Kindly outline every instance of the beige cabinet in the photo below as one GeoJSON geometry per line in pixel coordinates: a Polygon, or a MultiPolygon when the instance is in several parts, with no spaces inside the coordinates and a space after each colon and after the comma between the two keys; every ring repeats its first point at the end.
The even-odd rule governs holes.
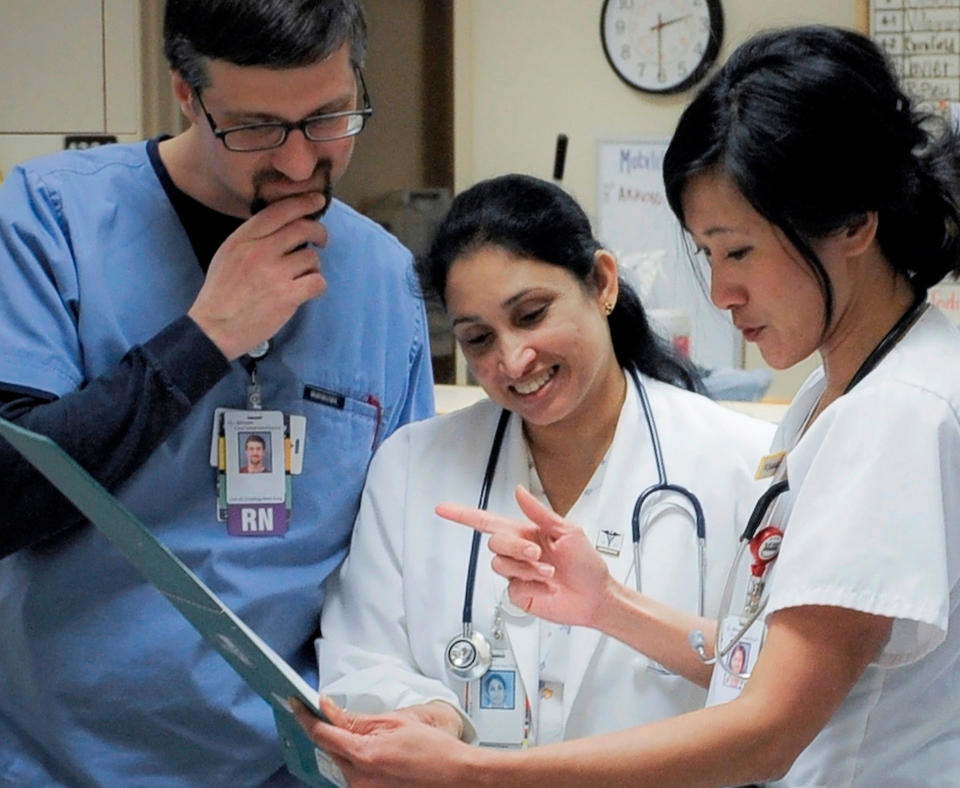
{"type": "Polygon", "coordinates": [[[6,170],[18,160],[63,148],[64,134],[108,133],[119,136],[140,135],[140,3],[135,0],[0,0],[0,168],[6,170]]]}
{"type": "Polygon", "coordinates": [[[53,133],[86,132],[136,133],[139,129],[139,88],[138,3],[126,0],[0,0],[0,133],[53,133]]]}

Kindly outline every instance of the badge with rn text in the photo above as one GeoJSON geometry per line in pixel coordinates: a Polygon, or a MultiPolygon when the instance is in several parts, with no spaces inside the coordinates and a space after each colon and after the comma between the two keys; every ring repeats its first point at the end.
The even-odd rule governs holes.
{"type": "Polygon", "coordinates": [[[233,536],[284,536],[288,530],[292,503],[291,475],[301,473],[306,419],[299,416],[286,416],[281,411],[220,409],[215,412],[213,437],[211,444],[211,462],[218,470],[217,520],[226,521],[228,533],[233,536]]]}

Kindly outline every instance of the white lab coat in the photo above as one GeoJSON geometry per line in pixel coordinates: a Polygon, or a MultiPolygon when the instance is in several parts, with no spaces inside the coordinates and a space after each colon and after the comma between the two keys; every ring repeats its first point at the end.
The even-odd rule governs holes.
{"type": "Polygon", "coordinates": [[[783,498],[790,507],[779,557],[773,567],[767,616],[778,610],[805,605],[837,606],[893,619],[891,637],[819,734],[797,760],[780,785],[796,788],[818,786],[845,788],[955,788],[960,782],[960,491],[957,482],[960,453],[960,334],[940,311],[930,308],[871,373],[847,394],[830,404],[798,440],[802,424],[825,388],[822,369],[812,374],[785,415],[778,441],[792,448],[786,460],[790,490],[783,498]]]}
{"type": "MultiPolygon", "coordinates": [[[[500,410],[492,401],[483,401],[467,409],[402,428],[382,445],[371,465],[348,558],[328,587],[318,648],[321,690],[356,711],[379,712],[440,698],[458,706],[463,685],[445,672],[445,644],[460,631],[472,530],[438,518],[432,509],[442,500],[475,506],[500,410]]],[[[764,485],[752,478],[773,434],[773,425],[738,414],[705,398],[644,377],[659,435],[669,482],[689,487],[701,500],[707,521],[706,615],[714,616],[738,535],[764,485]]],[[[574,626],[570,636],[568,671],[563,693],[563,737],[570,738],[621,729],[701,707],[706,692],[682,678],[653,672],[646,657],[594,630],[574,626]]],[[[630,382],[600,492],[601,522],[581,523],[593,542],[600,527],[623,534],[621,554],[605,557],[615,578],[634,584],[630,520],[636,496],[657,480],[655,461],[637,393],[630,382]]],[[[644,592],[693,611],[697,595],[696,542],[691,518],[677,510],[677,496],[660,496],[644,508],[644,520],[656,516],[657,522],[644,541],[641,565],[644,592]]],[[[514,486],[531,482],[520,419],[511,416],[489,499],[489,511],[518,516],[514,486]]],[[[535,729],[538,715],[540,620],[505,617],[507,634],[531,705],[535,729]]],[[[473,609],[474,628],[490,637],[494,613],[507,583],[489,568],[491,554],[482,538],[473,609]]]]}

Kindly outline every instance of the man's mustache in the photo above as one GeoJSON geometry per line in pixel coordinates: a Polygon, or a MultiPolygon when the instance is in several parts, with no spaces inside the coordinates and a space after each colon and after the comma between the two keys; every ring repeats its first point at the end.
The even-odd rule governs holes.
{"type": "MultiPolygon", "coordinates": [[[[327,212],[332,200],[331,161],[326,159],[319,162],[313,175],[321,174],[323,179],[322,193],[325,199],[324,207],[312,215],[312,219],[319,220],[327,212]]],[[[286,177],[275,171],[258,174],[254,180],[255,190],[259,191],[264,184],[276,181],[286,181],[286,177]]],[[[257,194],[252,201],[250,207],[251,216],[256,214],[268,205],[269,201],[257,194]]]]}

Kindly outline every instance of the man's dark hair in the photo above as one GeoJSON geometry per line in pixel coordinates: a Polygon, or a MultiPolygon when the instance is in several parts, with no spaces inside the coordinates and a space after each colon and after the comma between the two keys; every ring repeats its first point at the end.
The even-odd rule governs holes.
{"type": "Polygon", "coordinates": [[[348,42],[352,65],[362,67],[366,49],[366,23],[360,0],[167,0],[164,24],[164,51],[171,68],[177,71],[195,91],[205,87],[209,81],[206,66],[207,59],[219,59],[241,66],[257,66],[279,69],[312,65],[331,55],[348,42]]]}

